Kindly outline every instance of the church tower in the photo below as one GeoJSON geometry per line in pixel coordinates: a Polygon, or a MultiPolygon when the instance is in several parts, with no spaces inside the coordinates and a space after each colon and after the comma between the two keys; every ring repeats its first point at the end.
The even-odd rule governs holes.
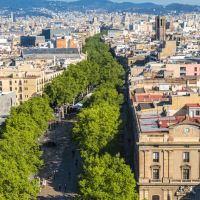
{"type": "Polygon", "coordinates": [[[157,16],[156,19],[156,40],[165,40],[166,26],[166,20],[165,16],[157,16]]]}

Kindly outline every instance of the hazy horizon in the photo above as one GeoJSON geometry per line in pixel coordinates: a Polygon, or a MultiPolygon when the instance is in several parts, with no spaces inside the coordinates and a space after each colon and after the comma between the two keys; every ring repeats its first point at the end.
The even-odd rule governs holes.
{"type": "MultiPolygon", "coordinates": [[[[108,0],[110,1],[118,3],[126,2],[139,3],[152,3],[160,5],[167,5],[173,3],[187,4],[190,5],[200,5],[200,1],[196,0],[191,0],[189,4],[187,0],[171,0],[167,1],[167,4],[166,1],[154,0],[149,1],[133,0],[135,1],[131,0],[108,0]]],[[[75,1],[79,1],[77,0],[53,0],[56,1],[66,1],[70,2],[75,1]]]]}

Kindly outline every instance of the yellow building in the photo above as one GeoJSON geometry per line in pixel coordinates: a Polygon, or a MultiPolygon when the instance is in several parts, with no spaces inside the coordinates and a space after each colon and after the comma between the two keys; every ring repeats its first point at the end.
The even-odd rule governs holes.
{"type": "Polygon", "coordinates": [[[52,71],[54,70],[47,70],[39,68],[32,68],[31,65],[21,65],[17,67],[12,67],[8,68],[0,69],[0,91],[6,92],[7,91],[16,91],[17,106],[18,105],[22,102],[28,100],[32,97],[36,95],[42,95],[42,89],[44,88],[45,84],[52,80],[55,77],[63,73],[64,70],[52,71]]]}

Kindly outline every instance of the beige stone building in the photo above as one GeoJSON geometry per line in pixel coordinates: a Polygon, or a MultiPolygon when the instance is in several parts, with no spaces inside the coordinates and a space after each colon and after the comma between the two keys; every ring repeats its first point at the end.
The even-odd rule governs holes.
{"type": "Polygon", "coordinates": [[[21,102],[29,100],[32,97],[36,95],[42,95],[42,91],[46,83],[50,82],[52,79],[63,73],[64,70],[55,71],[51,70],[47,70],[39,68],[32,68],[31,65],[21,65],[17,67],[12,67],[8,68],[0,69],[0,91],[6,92],[9,91],[16,91],[16,96],[17,104],[18,106],[21,102]]]}
{"type": "Polygon", "coordinates": [[[200,196],[199,192],[200,188],[200,106],[199,102],[200,98],[198,94],[192,94],[185,96],[177,95],[171,96],[167,96],[160,93],[154,94],[147,94],[144,88],[137,88],[132,92],[130,93],[129,106],[131,110],[133,122],[132,124],[133,134],[130,136],[132,141],[131,146],[133,154],[132,161],[134,168],[135,177],[139,186],[139,190],[140,200],[148,199],[149,200],[197,200],[200,196]]]}
{"type": "Polygon", "coordinates": [[[159,56],[158,57],[159,60],[162,56],[171,56],[175,54],[176,52],[176,41],[167,41],[165,40],[160,46],[160,47],[156,49],[158,53],[159,56]]]}

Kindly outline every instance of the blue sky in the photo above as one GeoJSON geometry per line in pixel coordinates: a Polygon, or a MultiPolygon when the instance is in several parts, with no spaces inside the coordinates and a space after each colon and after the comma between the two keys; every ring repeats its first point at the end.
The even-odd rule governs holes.
{"type": "MultiPolygon", "coordinates": [[[[149,2],[161,5],[167,5],[173,3],[189,4],[192,5],[200,5],[200,1],[198,0],[189,0],[191,1],[185,0],[170,0],[166,1],[158,0],[145,0],[147,1],[143,0],[111,0],[109,1],[121,3],[122,2],[127,2],[138,3],[142,3],[149,2]]],[[[75,0],[67,0],[68,1],[77,1],[75,0]]],[[[62,1],[66,1],[66,0],[62,0],[62,1]]]]}
{"type": "Polygon", "coordinates": [[[129,2],[138,3],[142,3],[149,2],[161,5],[167,5],[173,3],[179,3],[184,4],[197,5],[199,4],[200,6],[200,1],[198,0],[189,0],[191,1],[185,0],[166,0],[168,1],[154,0],[147,1],[143,0],[145,1],[141,0],[133,0],[135,1],[129,0],[124,0],[126,1],[120,0],[112,0],[110,1],[117,2],[129,2]]]}
{"type": "MultiPolygon", "coordinates": [[[[139,0],[133,0],[135,1],[130,0],[126,0],[126,1],[127,2],[140,3],[142,3],[149,2],[161,5],[167,5],[173,3],[189,4],[192,5],[200,5],[200,1],[198,0],[189,0],[191,1],[185,0],[166,0],[168,1],[154,0],[147,1],[139,0]]],[[[125,1],[121,0],[112,0],[110,1],[117,2],[125,2],[125,1]]]]}

